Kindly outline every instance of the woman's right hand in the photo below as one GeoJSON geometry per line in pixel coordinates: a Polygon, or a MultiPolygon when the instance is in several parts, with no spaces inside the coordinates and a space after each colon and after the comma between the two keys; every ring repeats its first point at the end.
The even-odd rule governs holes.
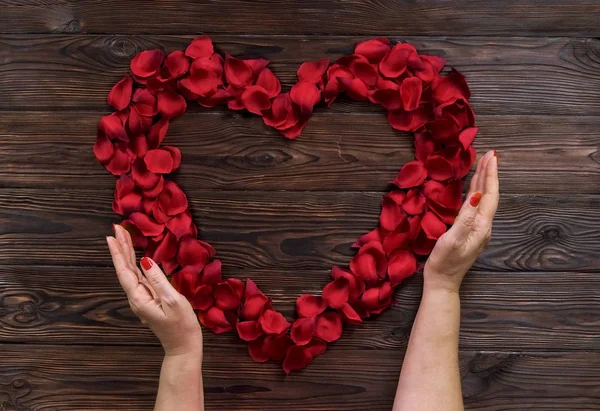
{"type": "Polygon", "coordinates": [[[498,206],[499,198],[498,161],[495,150],[486,153],[480,160],[470,184],[469,191],[465,201],[452,227],[443,235],[439,238],[425,265],[424,272],[425,287],[432,288],[441,288],[457,292],[465,275],[471,267],[480,253],[491,238],[492,228],[492,222],[498,206]]]}
{"type": "Polygon", "coordinates": [[[120,284],[126,293],[132,311],[141,319],[142,323],[147,324],[160,341],[165,351],[166,357],[183,355],[196,357],[202,359],[202,336],[200,324],[188,300],[176,291],[162,271],[154,261],[147,257],[141,259],[142,271],[137,267],[135,253],[129,233],[121,226],[115,225],[115,237],[107,237],[107,241],[120,284]]]}

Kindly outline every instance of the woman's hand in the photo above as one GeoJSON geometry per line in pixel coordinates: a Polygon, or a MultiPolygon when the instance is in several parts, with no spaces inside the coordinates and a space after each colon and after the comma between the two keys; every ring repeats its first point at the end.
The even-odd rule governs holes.
{"type": "Polygon", "coordinates": [[[458,291],[465,275],[475,261],[477,257],[491,238],[492,222],[497,209],[499,200],[498,159],[494,151],[490,151],[480,159],[470,185],[466,199],[452,227],[443,235],[439,238],[425,265],[424,272],[425,286],[432,288],[442,288],[452,291],[458,291]]]}
{"type": "Polygon", "coordinates": [[[202,334],[198,320],[189,302],[175,290],[157,264],[148,257],[142,258],[141,262],[143,274],[137,266],[135,254],[129,233],[121,226],[115,225],[115,237],[107,237],[107,241],[120,283],[127,295],[132,311],[141,319],[142,323],[147,324],[160,341],[167,357],[183,355],[201,358],[202,354],[202,334]]]}

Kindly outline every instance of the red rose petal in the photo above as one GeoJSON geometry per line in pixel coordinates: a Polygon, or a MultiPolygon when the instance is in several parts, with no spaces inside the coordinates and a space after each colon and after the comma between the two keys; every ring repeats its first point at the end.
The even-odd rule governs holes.
{"type": "Polygon", "coordinates": [[[391,254],[388,263],[388,274],[392,288],[401,283],[405,279],[413,275],[417,268],[417,263],[415,255],[407,250],[397,250],[391,254]]]}
{"type": "Polygon", "coordinates": [[[350,262],[350,268],[352,272],[367,282],[372,282],[384,277],[387,263],[384,250],[381,243],[373,241],[362,246],[357,254],[350,262]]]}
{"type": "Polygon", "coordinates": [[[164,58],[164,53],[160,50],[146,50],[139,53],[131,60],[130,67],[131,70],[134,75],[141,78],[145,78],[153,76],[159,70],[164,58]]]}
{"type": "Polygon", "coordinates": [[[408,191],[408,192],[402,204],[402,207],[405,212],[411,215],[416,215],[421,214],[425,211],[426,207],[426,198],[422,195],[418,189],[412,189],[408,191]]]}
{"type": "Polygon", "coordinates": [[[356,78],[352,79],[343,78],[339,78],[338,81],[344,86],[345,90],[347,96],[354,100],[359,101],[364,101],[368,99],[368,88],[364,81],[360,79],[356,78]]]}
{"type": "Polygon", "coordinates": [[[256,78],[262,70],[264,70],[269,63],[269,61],[265,59],[260,58],[258,59],[250,59],[244,60],[246,63],[251,69],[253,74],[253,78],[256,78]]]}
{"type": "Polygon", "coordinates": [[[460,99],[468,100],[471,96],[470,90],[463,75],[459,72],[453,69],[449,75],[440,77],[432,83],[433,98],[439,103],[443,103],[460,99]]]}
{"type": "Polygon", "coordinates": [[[132,97],[132,101],[137,112],[142,116],[147,117],[151,117],[157,114],[158,111],[157,106],[157,98],[147,89],[136,89],[132,97]]]}
{"type": "Polygon", "coordinates": [[[422,83],[420,79],[415,77],[404,79],[400,87],[400,92],[402,100],[404,110],[410,111],[416,110],[419,106],[420,101],[422,92],[422,83]]]}
{"type": "Polygon", "coordinates": [[[166,223],[167,228],[175,235],[178,241],[182,237],[188,233],[190,225],[192,224],[192,220],[191,213],[187,210],[169,219],[166,223]]]}
{"type": "Polygon", "coordinates": [[[236,327],[238,334],[242,340],[247,341],[254,341],[258,339],[263,334],[258,321],[244,321],[238,323],[236,327]]]}
{"type": "Polygon", "coordinates": [[[280,334],[289,328],[290,324],[281,313],[270,309],[263,312],[259,319],[261,326],[265,333],[270,334],[280,334]]]}
{"type": "Polygon", "coordinates": [[[209,257],[208,251],[194,238],[186,237],[180,241],[177,255],[177,259],[180,265],[185,268],[189,268],[191,270],[199,272],[203,269],[207,262],[209,257]]]}
{"type": "Polygon", "coordinates": [[[224,67],[225,73],[225,77],[228,83],[237,88],[244,87],[250,84],[253,74],[252,67],[243,60],[238,59],[226,54],[225,66],[224,67]]]}
{"type": "Polygon", "coordinates": [[[308,351],[304,347],[295,345],[290,347],[284,360],[283,365],[283,369],[286,374],[302,369],[308,366],[312,360],[312,357],[308,351]]]}
{"type": "Polygon", "coordinates": [[[327,342],[333,342],[340,338],[342,331],[343,327],[340,315],[336,312],[326,312],[317,318],[317,322],[315,332],[315,336],[327,342]]]}
{"type": "Polygon", "coordinates": [[[265,338],[261,337],[256,340],[252,341],[248,344],[248,350],[250,355],[254,361],[260,363],[265,362],[269,360],[269,355],[265,352],[264,348],[265,342],[265,338]]]}
{"type": "Polygon", "coordinates": [[[312,83],[307,81],[300,81],[291,88],[290,94],[290,98],[294,103],[298,105],[303,113],[311,113],[314,106],[320,101],[321,95],[319,91],[316,86],[312,83]]]}
{"type": "Polygon", "coordinates": [[[164,65],[170,74],[171,78],[178,78],[184,75],[189,71],[191,63],[189,59],[183,51],[178,50],[172,52],[165,58],[164,65]]]}
{"type": "Polygon", "coordinates": [[[428,120],[428,116],[424,107],[420,107],[413,111],[392,111],[388,112],[388,123],[395,129],[402,131],[406,131],[415,132],[426,124],[428,120]]]}
{"type": "Polygon", "coordinates": [[[428,176],[432,179],[439,181],[445,181],[453,177],[454,177],[455,171],[453,165],[445,158],[439,155],[430,155],[425,164],[427,170],[428,176]]]}
{"type": "Polygon", "coordinates": [[[297,71],[297,75],[300,82],[304,82],[305,81],[314,84],[318,84],[321,80],[329,64],[330,60],[329,58],[323,58],[318,61],[307,62],[302,63],[297,71]]]}
{"type": "Polygon", "coordinates": [[[149,149],[154,149],[158,148],[164,139],[168,130],[169,122],[168,118],[162,117],[156,124],[152,125],[148,133],[147,141],[149,149]]]}
{"type": "Polygon", "coordinates": [[[211,57],[214,53],[214,49],[212,41],[209,36],[203,36],[193,39],[186,49],[185,55],[194,59],[203,58],[207,58],[211,57]]]}
{"type": "Polygon", "coordinates": [[[421,221],[421,226],[427,237],[432,240],[437,240],[440,236],[446,232],[447,228],[445,224],[432,212],[427,212],[423,217],[421,221]]]}
{"type": "Polygon", "coordinates": [[[119,140],[126,141],[130,140],[124,128],[121,120],[118,116],[114,115],[108,115],[102,117],[99,124],[99,130],[112,140],[118,139],[119,140]]]}
{"type": "Polygon", "coordinates": [[[376,38],[357,43],[355,49],[355,54],[361,55],[365,57],[372,63],[378,63],[391,51],[390,45],[390,41],[386,38],[376,38]]]}
{"type": "Polygon", "coordinates": [[[402,109],[402,101],[400,93],[398,89],[379,89],[381,90],[376,90],[371,94],[369,95],[369,99],[372,103],[381,105],[389,111],[394,111],[402,109]]]}
{"type": "Polygon", "coordinates": [[[281,90],[281,85],[279,79],[274,75],[270,69],[264,68],[259,74],[256,81],[256,85],[262,87],[267,93],[269,98],[273,98],[280,94],[281,90]]]}
{"type": "Polygon", "coordinates": [[[214,305],[213,290],[211,286],[205,285],[199,285],[195,290],[190,300],[189,300],[191,304],[193,309],[198,310],[207,310],[214,305]]]}
{"type": "Polygon", "coordinates": [[[112,143],[104,133],[100,132],[97,137],[96,143],[95,143],[93,148],[94,154],[98,161],[104,164],[110,161],[110,160],[114,154],[114,148],[112,143]]]}
{"type": "Polygon", "coordinates": [[[333,266],[331,272],[331,276],[334,280],[338,280],[340,278],[344,278],[348,281],[349,287],[349,299],[356,299],[364,292],[365,288],[365,283],[361,279],[357,277],[352,273],[348,271],[344,270],[337,266],[333,266]]]}
{"type": "Polygon", "coordinates": [[[151,237],[156,236],[160,234],[164,231],[164,224],[160,224],[155,221],[145,214],[139,212],[135,212],[129,216],[129,220],[141,231],[144,236],[151,237]]]}
{"type": "Polygon", "coordinates": [[[159,149],[155,149],[147,152],[144,158],[144,162],[145,162],[148,170],[155,173],[164,174],[170,173],[173,167],[173,160],[170,152],[165,150],[159,149]]]}
{"type": "Polygon", "coordinates": [[[396,78],[405,72],[411,54],[417,51],[411,46],[407,44],[402,44],[400,43],[395,45],[389,53],[383,58],[379,64],[379,68],[382,75],[389,78],[396,78]]]}
{"type": "Polygon", "coordinates": [[[188,208],[188,201],[186,196],[176,183],[167,180],[163,190],[158,198],[158,205],[163,212],[170,216],[174,216],[183,212],[188,208]]]}
{"type": "Polygon", "coordinates": [[[107,102],[117,110],[124,110],[129,104],[131,100],[132,94],[133,79],[128,75],[119,81],[116,85],[112,87],[109,93],[107,98],[107,102]]]}
{"type": "MultiPolygon", "coordinates": [[[[213,261],[205,265],[202,273],[201,282],[205,284],[211,285],[215,285],[221,282],[222,278],[222,262],[219,260],[213,260],[213,261]]],[[[211,256],[210,252],[208,252],[209,259],[211,256]]],[[[202,242],[198,242],[202,245],[202,242]]],[[[206,247],[203,248],[206,249],[206,247]]]]}
{"type": "Polygon", "coordinates": [[[240,303],[240,297],[230,283],[224,282],[217,285],[214,290],[215,304],[217,307],[225,311],[228,310],[232,310],[238,307],[240,303]]]}
{"type": "Polygon", "coordinates": [[[338,311],[343,321],[349,324],[359,324],[363,322],[360,316],[349,303],[345,303],[338,311]]]}
{"type": "Polygon", "coordinates": [[[323,299],[330,307],[335,309],[340,308],[346,303],[348,302],[349,294],[349,282],[345,277],[341,277],[326,285],[323,289],[322,294],[323,299]]]}
{"type": "Polygon", "coordinates": [[[154,187],[159,183],[161,176],[152,172],[147,169],[146,162],[142,159],[137,159],[132,166],[132,178],[136,185],[146,190],[152,189],[154,187]]]}
{"type": "Polygon", "coordinates": [[[379,228],[376,228],[368,233],[361,236],[352,246],[352,248],[359,248],[368,243],[372,241],[381,242],[383,237],[381,232],[379,228]]]}
{"type": "Polygon", "coordinates": [[[351,63],[349,67],[355,78],[362,80],[367,86],[372,87],[376,85],[380,77],[376,67],[368,62],[359,60],[356,60],[351,63]]]}
{"type": "Polygon", "coordinates": [[[418,186],[422,184],[425,180],[427,176],[427,171],[424,165],[421,161],[416,160],[404,164],[404,165],[392,183],[401,188],[408,188],[418,186]]]}
{"type": "Polygon", "coordinates": [[[131,237],[134,248],[147,248],[148,240],[136,226],[129,220],[124,220],[120,225],[127,230],[131,237]]]}
{"type": "Polygon", "coordinates": [[[163,263],[163,261],[171,259],[176,256],[177,250],[177,241],[175,237],[171,232],[167,232],[159,243],[152,256],[152,258],[155,262],[159,264],[163,263]]]}
{"type": "Polygon", "coordinates": [[[268,92],[262,87],[257,85],[252,86],[247,86],[245,90],[241,96],[241,100],[245,108],[250,112],[258,115],[262,115],[262,111],[267,110],[271,107],[271,103],[268,92]]]}
{"type": "Polygon", "coordinates": [[[472,143],[475,138],[478,131],[478,127],[469,127],[471,128],[467,128],[460,132],[459,136],[459,140],[464,150],[467,150],[469,146],[471,146],[472,143]]]}
{"type": "Polygon", "coordinates": [[[327,308],[327,304],[322,297],[306,294],[302,294],[296,301],[296,306],[299,317],[314,317],[320,314],[327,308]]]}
{"type": "Polygon", "coordinates": [[[158,96],[158,110],[164,117],[171,118],[176,117],[182,114],[186,111],[187,104],[183,96],[177,93],[170,91],[166,90],[159,93],[158,96]]]}
{"type": "Polygon", "coordinates": [[[227,319],[223,311],[216,307],[212,307],[203,315],[199,315],[200,321],[208,328],[215,333],[218,334],[226,332],[232,330],[233,328],[231,324],[227,319]]]}
{"type": "Polygon", "coordinates": [[[396,202],[390,197],[386,195],[383,198],[382,205],[382,209],[379,218],[381,228],[387,231],[394,231],[403,220],[405,218],[405,214],[396,202]]]}
{"type": "Polygon", "coordinates": [[[262,312],[268,301],[268,298],[262,294],[256,294],[254,295],[247,296],[244,302],[241,313],[241,317],[247,320],[258,320],[262,312]]]}
{"type": "Polygon", "coordinates": [[[293,342],[297,345],[302,346],[307,344],[311,341],[315,331],[316,327],[316,320],[313,316],[313,318],[300,318],[295,321],[292,325],[291,332],[291,338],[293,342]]]}

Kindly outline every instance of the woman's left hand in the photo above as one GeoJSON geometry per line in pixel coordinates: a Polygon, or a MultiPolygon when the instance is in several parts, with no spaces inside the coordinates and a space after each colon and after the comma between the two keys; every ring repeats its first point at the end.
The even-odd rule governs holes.
{"type": "Polygon", "coordinates": [[[120,283],[127,295],[132,311],[141,319],[142,323],[147,324],[161,342],[167,356],[187,355],[202,356],[202,333],[198,320],[188,300],[175,290],[165,275],[155,262],[147,257],[141,259],[142,271],[137,267],[135,253],[129,233],[121,226],[115,225],[115,237],[107,237],[107,242],[120,283]]]}

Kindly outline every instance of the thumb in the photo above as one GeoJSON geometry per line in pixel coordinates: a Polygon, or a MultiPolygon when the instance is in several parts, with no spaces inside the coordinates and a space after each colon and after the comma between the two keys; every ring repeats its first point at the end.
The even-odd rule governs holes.
{"type": "Polygon", "coordinates": [[[474,225],[478,210],[478,207],[482,196],[481,192],[475,192],[467,198],[454,222],[453,226],[450,228],[449,233],[450,234],[460,241],[466,240],[474,225]]]}
{"type": "Polygon", "coordinates": [[[179,294],[173,287],[163,272],[155,262],[150,257],[143,257],[140,262],[144,275],[147,279],[149,284],[156,293],[157,297],[166,302],[166,303],[175,302],[179,296],[179,294]]]}

